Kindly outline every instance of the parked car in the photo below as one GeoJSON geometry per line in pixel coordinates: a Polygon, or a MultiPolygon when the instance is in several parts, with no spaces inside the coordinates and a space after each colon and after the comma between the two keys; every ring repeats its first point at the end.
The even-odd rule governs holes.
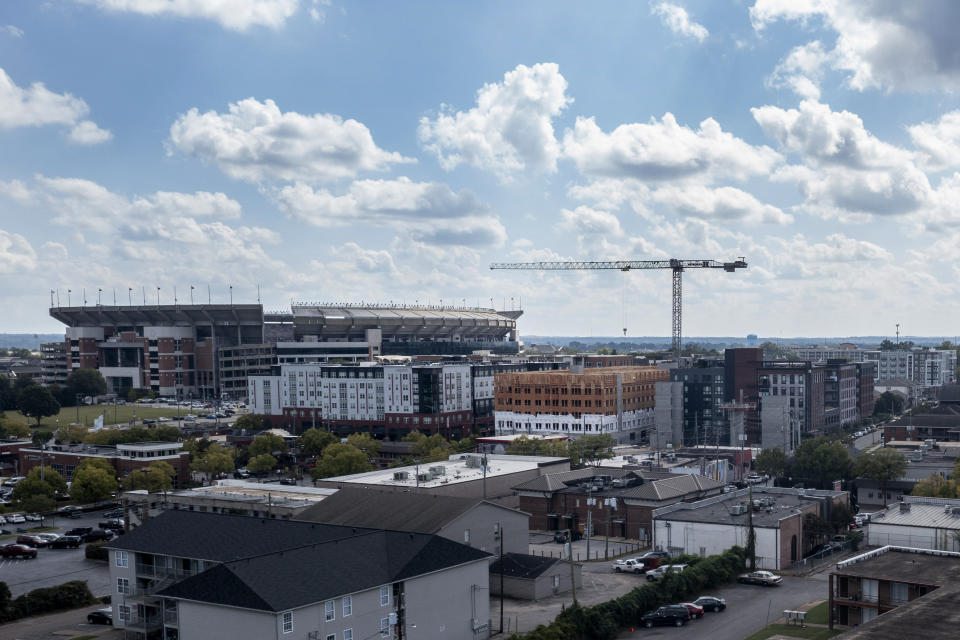
{"type": "Polygon", "coordinates": [[[709,596],[701,596],[693,602],[701,607],[706,611],[720,612],[726,609],[726,602],[724,598],[709,596]]]}
{"type": "Polygon", "coordinates": [[[211,413],[204,416],[206,419],[215,420],[219,417],[215,414],[211,413]]]}
{"type": "Polygon", "coordinates": [[[29,513],[24,516],[27,521],[38,522],[42,521],[43,518],[41,514],[33,513],[29,513]]]}
{"type": "Polygon", "coordinates": [[[16,543],[36,548],[42,547],[47,545],[48,541],[38,536],[30,534],[21,534],[16,538],[16,543]]]}
{"type": "Polygon", "coordinates": [[[687,608],[690,614],[691,619],[703,618],[704,613],[704,608],[696,603],[690,602],[680,602],[679,605],[687,608]]]}
{"type": "Polygon", "coordinates": [[[282,485],[293,486],[297,485],[297,480],[294,478],[285,477],[287,478],[283,478],[278,482],[282,485]]]}
{"type": "Polygon", "coordinates": [[[50,542],[49,547],[51,549],[55,549],[78,548],[83,541],[81,537],[70,535],[62,535],[50,542]]]}
{"type": "Polygon", "coordinates": [[[661,565],[655,569],[646,572],[646,577],[647,581],[655,581],[660,579],[669,572],[678,573],[682,572],[687,566],[686,564],[677,564],[675,565],[661,565]]]}
{"type": "Polygon", "coordinates": [[[23,514],[11,514],[6,517],[7,524],[23,524],[27,521],[23,514]]]}
{"type": "Polygon", "coordinates": [[[125,523],[123,518],[112,518],[107,520],[99,522],[98,525],[99,528],[105,530],[117,531],[121,531],[125,529],[125,523]]]}
{"type": "Polygon", "coordinates": [[[613,563],[612,567],[615,572],[625,572],[642,573],[657,567],[659,563],[659,558],[654,557],[646,558],[639,557],[637,558],[619,559],[613,563]]]}
{"type": "Polygon", "coordinates": [[[0,556],[6,558],[10,557],[15,558],[37,558],[37,549],[28,545],[17,543],[12,543],[0,547],[0,556]]]}
{"type": "Polygon", "coordinates": [[[109,541],[115,536],[112,530],[95,529],[83,536],[83,541],[86,542],[109,541]]]}
{"type": "Polygon", "coordinates": [[[142,420],[142,424],[147,425],[151,425],[156,424],[157,420],[148,418],[142,420]]]}
{"type": "Polygon", "coordinates": [[[652,558],[667,559],[671,556],[668,552],[664,551],[651,550],[643,553],[638,557],[642,559],[647,558],[652,558]]]}
{"type": "Polygon", "coordinates": [[[157,422],[170,422],[171,420],[170,418],[161,416],[156,419],[157,422]]]}
{"type": "Polygon", "coordinates": [[[75,527],[67,531],[66,531],[64,535],[71,536],[77,536],[82,538],[93,531],[93,527],[75,527]]]}
{"type": "Polygon", "coordinates": [[[641,619],[643,625],[648,628],[661,625],[671,625],[679,627],[684,625],[690,619],[690,615],[689,611],[686,607],[677,605],[660,606],[657,610],[644,614],[641,619]]]}
{"type": "Polygon", "coordinates": [[[112,610],[109,606],[90,613],[87,616],[87,622],[90,624],[97,624],[112,625],[112,610]]]}
{"type": "Polygon", "coordinates": [[[103,514],[103,517],[108,518],[122,518],[125,514],[123,508],[113,509],[108,511],[103,514]]]}
{"type": "Polygon", "coordinates": [[[783,578],[769,571],[757,571],[740,575],[736,581],[745,584],[753,584],[765,586],[774,586],[778,585],[782,582],[783,578]]]}
{"type": "MultiPolygon", "coordinates": [[[[554,535],[554,542],[565,544],[568,540],[568,530],[562,530],[560,531],[556,531],[554,535]]],[[[582,536],[579,532],[574,530],[571,535],[573,542],[582,538],[582,536]]]]}

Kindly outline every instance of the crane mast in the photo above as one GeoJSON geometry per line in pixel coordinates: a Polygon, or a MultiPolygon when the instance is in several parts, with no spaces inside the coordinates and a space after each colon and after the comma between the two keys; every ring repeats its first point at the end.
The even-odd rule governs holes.
{"type": "Polygon", "coordinates": [[[731,273],[748,266],[743,256],[736,260],[727,262],[712,260],[684,259],[603,261],[557,261],[514,263],[494,263],[489,266],[493,270],[534,270],[538,271],[555,270],[618,270],[623,271],[657,269],[670,269],[672,273],[672,350],[679,364],[682,341],[682,274],[685,269],[721,269],[731,273]]]}

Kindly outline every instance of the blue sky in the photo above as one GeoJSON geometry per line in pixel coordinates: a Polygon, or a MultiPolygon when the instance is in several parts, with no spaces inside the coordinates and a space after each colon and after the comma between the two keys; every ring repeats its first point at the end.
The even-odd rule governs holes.
{"type": "Polygon", "coordinates": [[[448,303],[525,307],[522,334],[669,335],[668,272],[514,273],[488,270],[489,262],[564,259],[746,258],[751,267],[735,274],[691,270],[685,277],[684,332],[689,335],[823,336],[904,333],[953,335],[957,318],[960,176],[960,47],[951,29],[960,21],[960,5],[947,1],[923,3],[763,0],[735,2],[329,2],[309,0],[8,0],[0,6],[0,297],[5,302],[0,331],[57,331],[46,311],[51,291],[90,303],[141,298],[188,302],[190,286],[205,300],[208,284],[216,300],[254,301],[258,286],[267,308],[282,308],[294,300],[448,303]]]}

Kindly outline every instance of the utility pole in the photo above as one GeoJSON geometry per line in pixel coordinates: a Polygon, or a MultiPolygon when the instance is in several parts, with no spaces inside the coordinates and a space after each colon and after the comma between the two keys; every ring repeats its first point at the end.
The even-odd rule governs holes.
{"type": "Polygon", "coordinates": [[[500,569],[499,573],[500,587],[500,633],[503,634],[504,630],[504,533],[501,523],[497,522],[499,536],[500,548],[500,569]]]}
{"type": "Polygon", "coordinates": [[[573,533],[572,520],[571,518],[571,526],[568,530],[567,542],[568,556],[568,561],[570,565],[571,585],[573,605],[577,604],[576,594],[575,573],[572,542],[573,542],[572,533],[573,533]]]}
{"type": "Polygon", "coordinates": [[[589,508],[597,503],[595,498],[587,498],[586,502],[587,504],[586,550],[587,558],[588,562],[591,559],[590,552],[592,532],[592,510],[589,508]]]}

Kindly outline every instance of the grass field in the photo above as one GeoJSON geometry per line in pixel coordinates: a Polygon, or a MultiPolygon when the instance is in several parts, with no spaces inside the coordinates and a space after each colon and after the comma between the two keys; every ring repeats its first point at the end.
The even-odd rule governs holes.
{"type": "Polygon", "coordinates": [[[779,624],[771,624],[764,629],[749,636],[744,640],[764,640],[777,635],[786,637],[810,640],[827,640],[839,634],[841,632],[823,627],[801,627],[793,625],[779,624]]]}
{"type": "MultiPolygon", "coordinates": [[[[177,408],[154,408],[137,405],[131,405],[117,406],[115,410],[113,405],[102,405],[98,406],[80,406],[78,420],[78,407],[63,408],[58,415],[45,418],[41,420],[41,431],[51,432],[57,429],[59,425],[64,426],[77,422],[92,428],[95,419],[103,413],[105,425],[118,424],[128,424],[135,417],[139,421],[145,418],[170,417],[177,417],[177,408]]],[[[3,415],[5,422],[26,424],[32,429],[36,429],[36,421],[26,417],[16,411],[6,411],[3,415]]],[[[181,407],[181,416],[190,413],[189,409],[181,407]]]]}
{"type": "Polygon", "coordinates": [[[828,625],[828,602],[824,601],[808,610],[806,617],[806,623],[819,624],[828,625]]]}

